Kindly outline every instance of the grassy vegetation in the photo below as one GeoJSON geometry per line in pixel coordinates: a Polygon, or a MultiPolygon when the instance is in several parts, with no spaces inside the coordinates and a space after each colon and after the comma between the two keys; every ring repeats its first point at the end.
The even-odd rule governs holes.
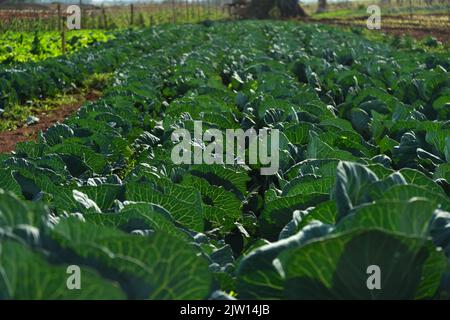
{"type": "Polygon", "coordinates": [[[379,1],[359,1],[347,2],[329,3],[325,12],[317,12],[317,3],[313,3],[304,5],[304,8],[308,13],[312,19],[342,19],[350,17],[362,17],[368,15],[367,8],[370,5],[377,4],[380,6],[382,15],[390,15],[421,14],[448,14],[450,8],[450,4],[438,4],[428,5],[423,1],[415,0],[411,1],[411,7],[409,1],[404,1],[401,5],[397,3],[397,1],[392,0],[391,3],[382,3],[379,1]]]}
{"type": "Polygon", "coordinates": [[[71,104],[76,102],[77,100],[74,96],[65,94],[61,94],[54,98],[48,99],[31,101],[25,108],[23,105],[15,105],[8,107],[5,111],[1,116],[0,127],[0,132],[16,129],[24,124],[29,116],[33,116],[39,114],[50,112],[63,106],[71,104]]]}
{"type": "MultiPolygon", "coordinates": [[[[95,43],[105,41],[113,37],[112,33],[100,31],[94,29],[123,29],[131,27],[141,28],[159,24],[172,23],[194,23],[208,19],[214,20],[229,18],[228,13],[220,8],[203,6],[178,6],[174,8],[168,5],[154,5],[150,6],[135,6],[133,16],[129,6],[115,7],[107,7],[103,9],[84,11],[82,23],[87,30],[67,32],[67,52],[72,52],[95,43]]],[[[0,63],[7,64],[12,62],[37,61],[62,54],[60,36],[57,31],[23,32],[15,32],[10,30],[0,36],[0,63]]],[[[0,131],[9,130],[16,128],[24,123],[28,116],[57,109],[62,106],[74,103],[78,98],[89,90],[102,90],[110,77],[109,74],[96,74],[87,78],[81,89],[59,94],[55,97],[43,99],[32,99],[25,104],[15,104],[3,109],[0,118],[0,131]]],[[[446,52],[449,48],[448,43],[443,43],[430,36],[419,41],[409,37],[390,36],[362,28],[357,29],[350,26],[342,29],[351,29],[370,40],[384,42],[401,50],[421,50],[431,52],[446,52]]],[[[351,17],[359,17],[367,15],[366,9],[369,2],[362,1],[349,3],[330,3],[327,12],[315,14],[316,4],[303,6],[311,15],[312,19],[343,19],[351,17]]],[[[0,20],[0,30],[7,28],[21,30],[31,28],[41,30],[50,30],[57,27],[57,22],[52,17],[44,19],[14,19],[10,21],[0,20]]],[[[426,7],[413,0],[413,5],[410,9],[409,5],[399,6],[394,3],[382,7],[382,12],[389,14],[405,14],[411,12],[411,8],[418,20],[422,21],[418,15],[430,13],[442,13],[449,5],[436,5],[426,7]]],[[[385,18],[383,24],[400,24],[404,21],[392,21],[385,18]]]]}
{"type": "Polygon", "coordinates": [[[25,124],[28,117],[51,112],[66,106],[81,102],[80,99],[85,100],[88,93],[95,91],[101,92],[107,85],[112,77],[112,73],[107,73],[105,74],[94,74],[86,79],[81,87],[65,93],[58,94],[54,97],[42,99],[34,99],[30,101],[25,105],[16,104],[6,107],[0,115],[0,132],[17,129],[25,124]]]}
{"type": "Polygon", "coordinates": [[[358,29],[352,28],[353,32],[360,34],[367,38],[369,40],[382,42],[397,48],[398,50],[415,51],[422,51],[440,53],[444,53],[449,51],[449,43],[443,43],[431,35],[425,38],[421,39],[416,39],[412,37],[407,35],[403,36],[393,35],[377,32],[373,32],[372,30],[364,29],[358,29]]]}
{"type": "Polygon", "coordinates": [[[335,11],[328,11],[320,13],[318,13],[312,12],[312,18],[315,19],[331,19],[349,17],[354,17],[363,16],[367,15],[365,6],[364,8],[357,9],[359,8],[353,9],[339,9],[335,11]]]}
{"type": "MultiPolygon", "coordinates": [[[[0,154],[0,230],[5,236],[0,238],[0,296],[6,299],[128,299],[132,300],[151,299],[230,299],[229,293],[238,300],[290,299],[450,299],[449,269],[450,247],[450,162],[448,90],[450,86],[448,55],[410,50],[363,38],[361,28],[352,33],[340,27],[281,21],[241,21],[237,22],[159,26],[154,29],[132,30],[106,44],[126,56],[112,71],[119,69],[99,100],[85,105],[79,111],[42,133],[36,141],[17,143],[14,154],[0,154]],[[222,136],[234,131],[252,132],[241,156],[234,149],[224,148],[222,136]],[[64,290],[68,265],[78,265],[82,271],[82,290],[64,290]],[[373,292],[367,288],[368,267],[375,264],[382,272],[383,286],[373,292]],[[191,164],[194,154],[214,159],[215,164],[191,164]],[[265,176],[261,169],[277,157],[274,174],[265,176]],[[269,142],[253,145],[270,131],[270,158],[268,152],[269,142]],[[174,152],[180,147],[187,160],[175,161],[174,152]],[[259,148],[259,161],[249,160],[259,148]],[[179,144],[172,138],[183,131],[179,144]]],[[[26,92],[27,83],[17,86],[17,93],[28,100],[33,92],[26,92]]],[[[69,61],[61,59],[52,61],[52,75],[69,61]]],[[[97,59],[111,65],[110,51],[98,53],[97,59]]],[[[89,82],[92,87],[103,84],[102,77],[89,82]]]]}
{"type": "MultiPolygon", "coordinates": [[[[401,6],[396,0],[389,3],[378,2],[381,10],[381,30],[366,30],[366,18],[370,15],[366,11],[369,5],[377,4],[377,2],[370,2],[366,1],[358,2],[349,2],[333,3],[329,4],[327,11],[320,13],[316,13],[317,5],[307,5],[305,8],[310,15],[310,19],[316,22],[337,24],[342,27],[353,27],[365,30],[360,32],[366,33],[371,38],[376,37],[383,38],[386,31],[395,35],[406,35],[406,39],[394,41],[399,42],[410,42],[409,47],[419,48],[436,52],[448,50],[450,23],[448,12],[450,12],[450,3],[426,5],[424,1],[413,0],[410,5],[410,1],[404,1],[401,6]],[[420,39],[420,41],[407,40],[409,36],[420,39]]],[[[393,42],[391,38],[387,37],[386,41],[393,42]]]]}
{"type": "MultiPolygon", "coordinates": [[[[224,7],[200,5],[191,5],[179,4],[175,6],[160,4],[161,5],[154,4],[150,5],[134,5],[132,14],[130,6],[117,6],[91,7],[82,9],[82,29],[116,29],[127,28],[131,26],[144,27],[168,23],[195,23],[205,20],[221,20],[229,17],[228,12],[224,7]]],[[[47,31],[58,30],[58,23],[56,11],[54,5],[48,5],[49,13],[36,16],[32,16],[24,17],[19,15],[15,16],[7,16],[2,19],[2,15],[0,10],[0,32],[8,31],[35,31],[33,30],[47,31]]]]}
{"type": "MultiPolygon", "coordinates": [[[[61,35],[55,31],[16,32],[12,31],[8,31],[0,35],[0,65],[5,65],[17,62],[38,61],[46,59],[50,57],[55,57],[62,54],[62,46],[61,35]]],[[[113,39],[114,34],[100,30],[72,30],[67,32],[66,37],[66,46],[65,51],[69,54],[83,48],[113,39]]]]}

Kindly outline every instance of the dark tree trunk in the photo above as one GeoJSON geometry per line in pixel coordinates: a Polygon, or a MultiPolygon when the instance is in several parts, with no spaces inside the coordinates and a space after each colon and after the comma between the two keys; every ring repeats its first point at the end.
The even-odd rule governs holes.
{"type": "Polygon", "coordinates": [[[290,17],[305,16],[305,15],[304,11],[300,8],[298,1],[299,0],[277,0],[276,3],[280,11],[282,17],[290,17]]]}
{"type": "Polygon", "coordinates": [[[275,0],[252,0],[248,8],[247,9],[247,13],[251,16],[260,19],[268,18],[270,10],[274,7],[274,4],[275,0]]]}
{"type": "Polygon", "coordinates": [[[269,13],[274,7],[278,7],[280,12],[281,16],[285,18],[302,16],[303,17],[307,15],[302,8],[298,5],[298,0],[252,0],[248,8],[248,14],[253,17],[263,19],[269,17],[269,13]]]}
{"type": "Polygon", "coordinates": [[[326,10],[327,5],[327,1],[325,0],[318,0],[318,6],[317,11],[318,13],[323,12],[327,11],[326,10]]]}

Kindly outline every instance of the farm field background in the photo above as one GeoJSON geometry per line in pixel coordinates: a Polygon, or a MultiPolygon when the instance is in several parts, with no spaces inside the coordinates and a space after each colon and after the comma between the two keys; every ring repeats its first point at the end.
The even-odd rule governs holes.
{"type": "MultiPolygon", "coordinates": [[[[27,141],[17,143],[12,152],[0,153],[0,299],[450,299],[450,77],[450,56],[446,39],[387,36],[352,26],[333,26],[321,21],[328,17],[317,15],[318,21],[222,21],[218,14],[217,19],[122,27],[113,30],[77,31],[67,39],[77,39],[64,55],[57,45],[37,56],[27,48],[44,48],[47,40],[37,45],[35,39],[52,39],[53,31],[41,31],[42,37],[24,33],[24,47],[17,46],[17,32],[0,36],[4,59],[0,66],[0,121],[5,131],[24,124],[32,129],[34,112],[41,106],[50,109],[57,101],[98,90],[98,96],[75,106],[78,110],[27,141]],[[263,176],[259,170],[267,164],[174,164],[172,133],[183,128],[193,135],[199,120],[204,129],[279,130],[279,168],[275,175],[263,176]],[[80,266],[83,273],[83,290],[67,290],[67,266],[72,265],[80,266]],[[378,265],[383,275],[380,290],[367,290],[367,266],[378,265]]],[[[194,140],[189,145],[193,152],[207,149],[212,143],[194,140]]]]}
{"type": "MultiPolygon", "coordinates": [[[[19,62],[36,61],[44,60],[51,57],[56,57],[62,55],[62,44],[59,32],[19,32],[7,31],[0,36],[0,65],[4,66],[19,62]]],[[[83,48],[99,44],[99,43],[108,41],[114,37],[112,33],[108,33],[100,30],[72,30],[66,34],[66,55],[83,48]]]]}

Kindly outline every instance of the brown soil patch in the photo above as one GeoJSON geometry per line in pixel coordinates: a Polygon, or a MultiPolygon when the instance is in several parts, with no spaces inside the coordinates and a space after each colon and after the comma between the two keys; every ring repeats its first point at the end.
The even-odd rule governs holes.
{"type": "Polygon", "coordinates": [[[93,90],[84,96],[82,95],[76,96],[77,102],[72,104],[63,106],[57,109],[47,112],[37,113],[36,116],[40,119],[38,123],[27,127],[26,125],[15,130],[0,132],[0,153],[10,152],[14,150],[16,143],[21,142],[35,140],[39,131],[44,131],[57,122],[62,122],[70,115],[78,110],[85,101],[96,101],[101,95],[101,93],[93,90]]]}
{"type": "MultiPolygon", "coordinates": [[[[431,27],[395,26],[390,26],[382,23],[382,27],[380,31],[389,34],[404,36],[402,35],[408,35],[417,39],[422,39],[428,36],[432,36],[441,41],[446,43],[450,42],[450,29],[446,28],[438,27],[431,27]]],[[[317,20],[318,23],[330,24],[351,27],[356,27],[365,28],[365,25],[357,24],[353,24],[352,21],[343,21],[337,20],[325,19],[323,20],[317,20]]]]}
{"type": "Polygon", "coordinates": [[[418,29],[412,28],[408,28],[394,27],[386,26],[388,27],[383,27],[381,31],[390,34],[403,36],[401,35],[408,35],[414,38],[418,39],[422,39],[429,36],[432,36],[441,41],[445,43],[450,43],[450,29],[442,28],[422,28],[418,29]]]}
{"type": "MultiPolygon", "coordinates": [[[[429,36],[432,36],[445,43],[450,43],[450,15],[443,13],[434,13],[432,14],[415,14],[411,15],[407,14],[391,15],[382,16],[381,25],[381,30],[373,30],[373,32],[379,32],[396,35],[408,35],[417,39],[422,39],[429,36]]],[[[309,18],[303,20],[306,22],[313,23],[330,24],[340,26],[362,28],[366,28],[366,21],[369,16],[356,16],[358,17],[334,18],[313,19],[309,18]]]]}

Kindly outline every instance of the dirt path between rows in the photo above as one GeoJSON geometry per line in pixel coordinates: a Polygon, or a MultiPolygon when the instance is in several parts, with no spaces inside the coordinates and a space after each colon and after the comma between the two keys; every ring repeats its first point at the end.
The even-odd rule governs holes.
{"type": "Polygon", "coordinates": [[[39,117],[39,122],[33,125],[29,126],[24,125],[24,126],[14,130],[2,132],[0,132],[0,153],[10,152],[14,150],[16,143],[21,142],[35,140],[39,132],[47,130],[50,127],[57,122],[62,122],[69,116],[79,109],[85,101],[94,101],[100,98],[101,93],[97,91],[92,91],[85,95],[80,95],[76,96],[77,100],[75,103],[63,106],[49,112],[37,113],[35,116],[39,117]]]}
{"type": "MultiPolygon", "coordinates": [[[[14,150],[15,146],[18,142],[28,141],[36,139],[38,132],[46,130],[55,123],[64,121],[70,115],[79,109],[85,101],[95,101],[102,95],[97,91],[91,91],[86,95],[77,97],[77,102],[72,104],[61,107],[48,113],[39,113],[35,115],[41,120],[38,123],[31,126],[24,126],[12,131],[0,132],[0,153],[10,152],[14,150]]],[[[389,34],[402,35],[406,34],[418,39],[431,35],[444,42],[449,43],[450,39],[450,29],[444,28],[419,28],[405,27],[383,26],[381,31],[389,34]]],[[[309,23],[319,23],[351,27],[364,27],[360,25],[351,22],[366,19],[362,17],[345,20],[339,19],[323,19],[317,20],[307,19],[301,21],[309,23]]]]}
{"type": "MultiPolygon", "coordinates": [[[[414,38],[418,39],[422,39],[428,36],[432,36],[441,41],[446,43],[450,43],[450,29],[445,27],[428,26],[418,27],[412,25],[398,26],[393,26],[388,23],[382,24],[380,31],[388,34],[399,35],[408,35],[414,38]]],[[[307,22],[335,25],[347,27],[353,27],[366,28],[365,24],[360,23],[367,18],[350,18],[345,20],[341,19],[328,19],[310,20],[307,22]]]]}
{"type": "Polygon", "coordinates": [[[436,38],[436,39],[445,43],[450,43],[450,29],[434,28],[423,28],[419,29],[409,28],[391,27],[387,27],[383,27],[381,31],[390,34],[402,36],[403,35],[408,35],[414,38],[418,39],[422,39],[428,36],[432,36],[436,38]]]}

